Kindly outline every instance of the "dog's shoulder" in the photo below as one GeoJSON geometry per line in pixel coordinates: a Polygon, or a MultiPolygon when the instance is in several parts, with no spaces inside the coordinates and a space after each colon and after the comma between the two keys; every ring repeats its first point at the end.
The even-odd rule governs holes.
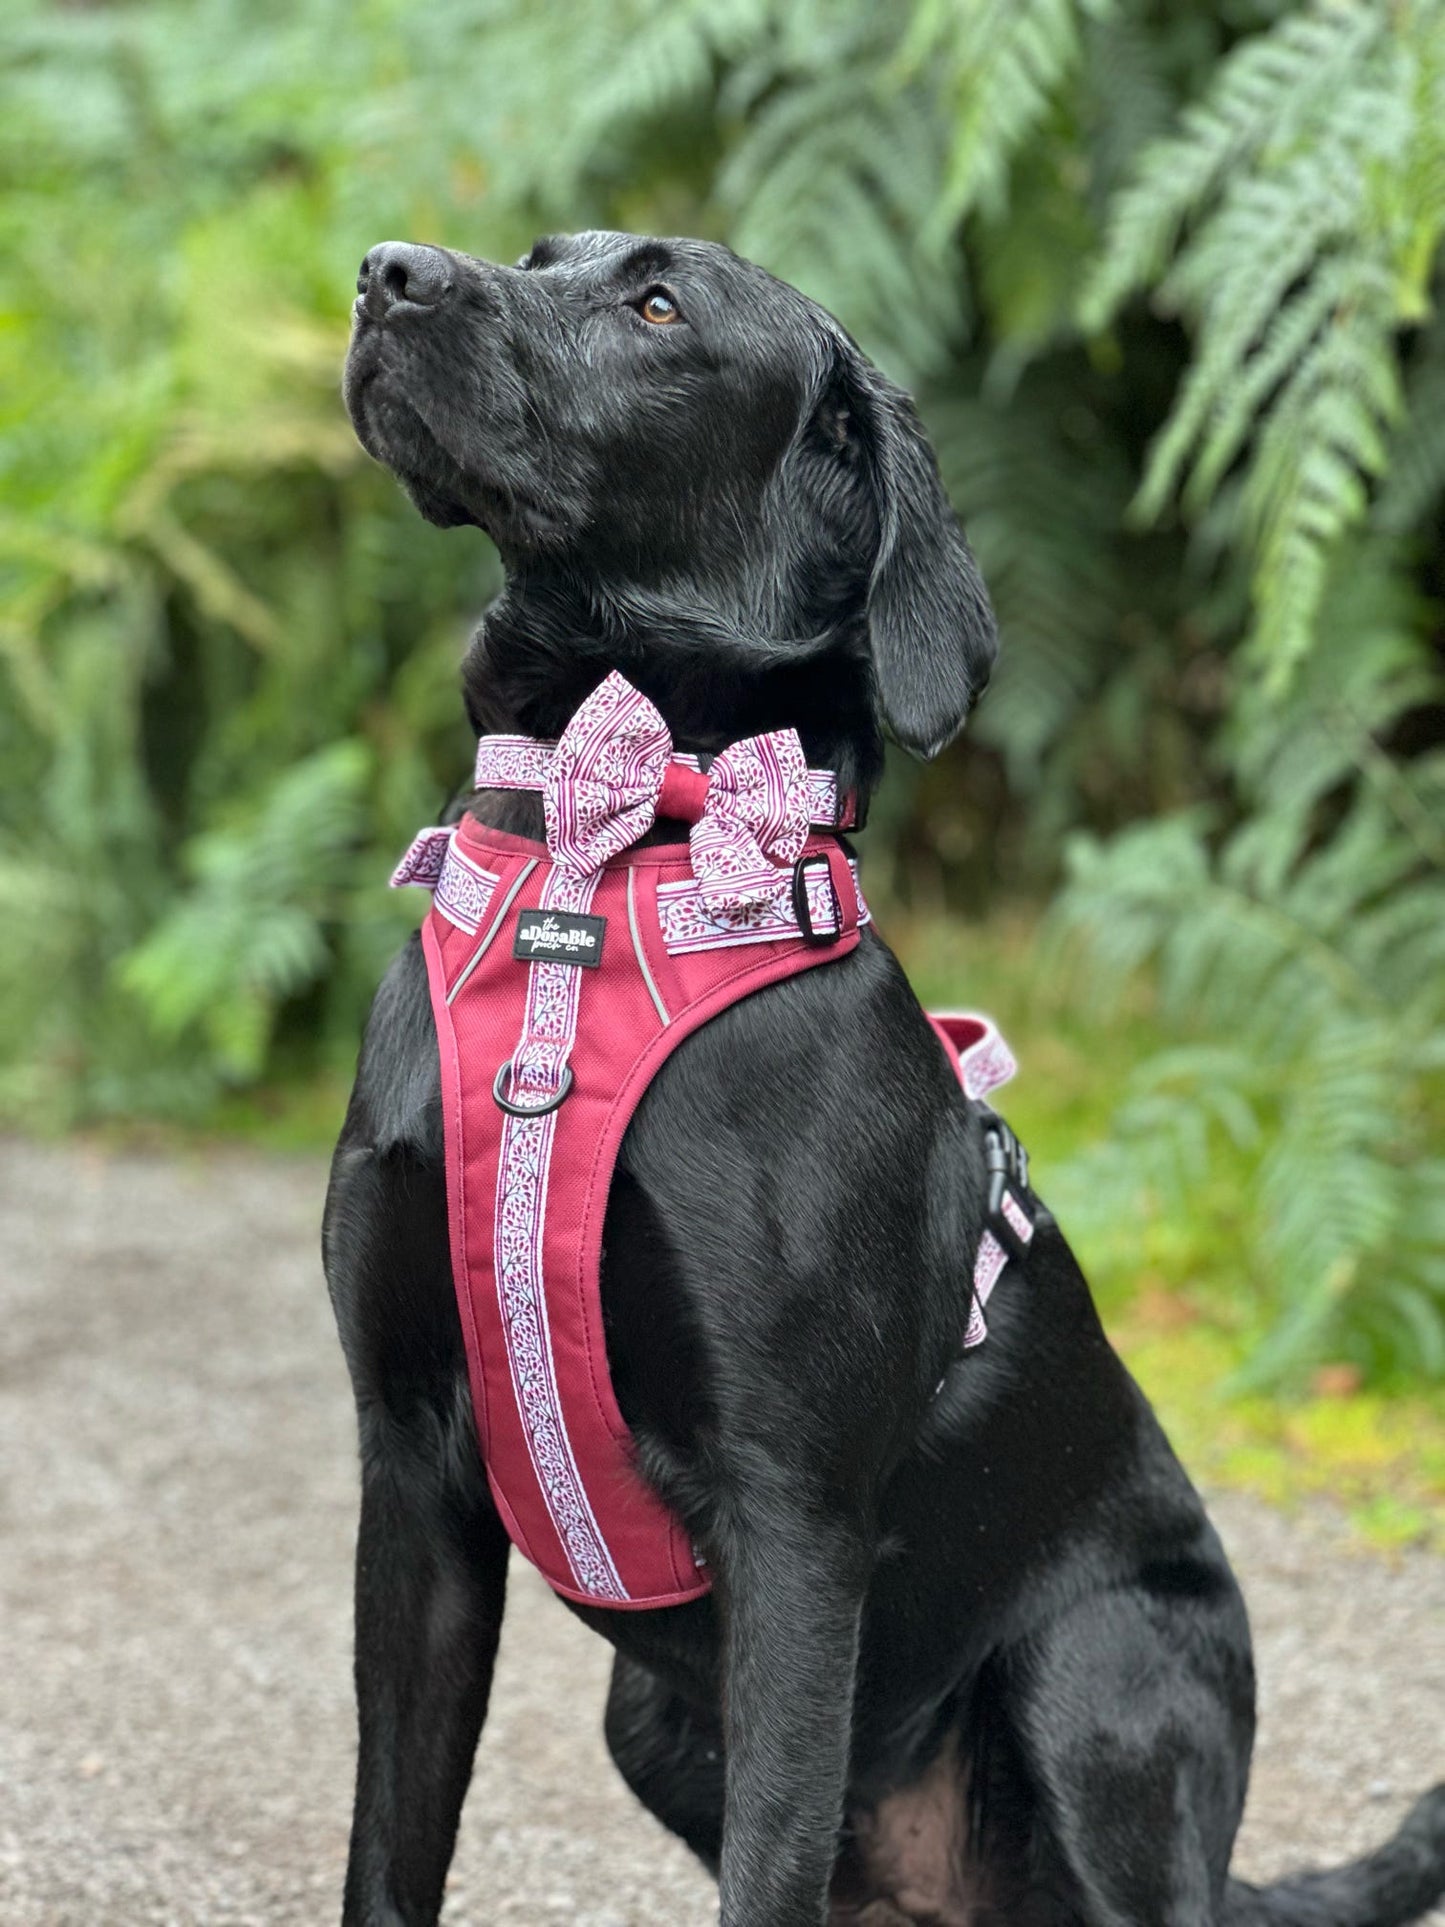
{"type": "Polygon", "coordinates": [[[428,1164],[442,1165],[444,1156],[439,1059],[425,963],[419,935],[413,935],[394,959],[376,993],[365,1030],[356,1079],[341,1140],[342,1147],[364,1145],[380,1155],[409,1154],[428,1164]]]}

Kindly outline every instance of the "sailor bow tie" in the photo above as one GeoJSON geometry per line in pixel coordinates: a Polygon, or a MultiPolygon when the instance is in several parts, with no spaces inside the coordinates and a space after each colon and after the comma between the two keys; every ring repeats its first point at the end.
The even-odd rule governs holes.
{"type": "Polygon", "coordinates": [[[577,710],[549,758],[542,784],[547,843],[553,861],[582,877],[593,873],[648,832],[659,813],[694,817],[689,838],[692,867],[705,897],[719,910],[767,901],[789,888],[790,879],[778,867],[795,863],[806,843],[811,816],[808,771],[797,730],[787,728],[743,739],[720,752],[705,776],[674,760],[673,741],[663,717],[652,702],[614,670],[577,710]]]}

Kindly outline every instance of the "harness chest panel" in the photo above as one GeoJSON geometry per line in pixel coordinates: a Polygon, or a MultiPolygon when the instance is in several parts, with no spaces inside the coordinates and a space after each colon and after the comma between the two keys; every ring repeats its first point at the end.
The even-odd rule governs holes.
{"type": "Polygon", "coordinates": [[[479,1435],[491,1489],[510,1537],[561,1595],[577,1601],[634,1609],[680,1603],[709,1589],[686,1532],[640,1477],[607,1369],[600,1294],[601,1240],[610,1182],[623,1133],[641,1095],[670,1051],[710,1017],[754,990],[850,952],[860,936],[851,870],[835,840],[809,842],[805,875],[818,931],[837,930],[834,887],[856,907],[833,943],[817,948],[781,923],[770,932],[766,914],[718,918],[703,907],[686,846],[661,846],[625,852],[582,886],[550,865],[545,847],[483,828],[468,818],[448,848],[422,934],[441,1060],[453,1266],[479,1435]],[[527,1116],[532,1090],[569,1078],[557,1107],[527,1116]]]}
{"type": "MultiPolygon", "coordinates": [[[[586,700],[556,744],[506,735],[479,742],[476,786],[541,792],[546,844],[487,829],[473,819],[420,833],[392,880],[433,890],[422,938],[440,1057],[452,1265],[478,1433],[491,1491],[511,1540],[569,1600],[631,1610],[678,1604],[705,1594],[711,1583],[685,1529],[642,1478],[608,1370],[599,1278],[605,1210],[620,1143],[641,1096],[669,1054],[711,1016],[759,989],[852,952],[867,919],[852,861],[836,838],[809,826],[847,823],[850,807],[828,772],[808,770],[795,732],[784,729],[729,745],[707,768],[675,752],[661,715],[616,673],[586,700]],[[636,847],[659,814],[692,824],[687,845],[636,847]]],[[[976,1099],[1010,1073],[1013,1062],[988,1021],[965,1015],[933,1021],[967,1095],[976,1099]]],[[[995,1229],[1019,1251],[1033,1230],[1007,1186],[1013,1138],[997,1119],[989,1148],[995,1229]]],[[[1009,1252],[986,1230],[976,1256],[966,1347],[984,1338],[983,1304],[1009,1252]]]]}

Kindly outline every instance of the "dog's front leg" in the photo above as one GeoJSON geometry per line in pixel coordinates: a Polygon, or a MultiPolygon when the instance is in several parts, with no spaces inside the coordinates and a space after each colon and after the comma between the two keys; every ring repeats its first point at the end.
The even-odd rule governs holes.
{"type": "Polygon", "coordinates": [[[490,1506],[460,1510],[449,1493],[437,1427],[398,1427],[386,1414],[362,1414],[363,1491],[357,1552],[355,1668],[359,1729],[356,1799],[343,1914],[344,1927],[431,1927],[438,1915],[464,1797],[486,1708],[504,1604],[508,1541],[490,1506]]]}
{"type": "Polygon", "coordinates": [[[720,1591],[725,1620],[726,1815],[720,1881],[722,1927],[817,1927],[824,1919],[845,1794],[861,1607],[870,1560],[861,1533],[839,1522],[821,1523],[816,1513],[769,1508],[760,1516],[752,1513],[731,1533],[721,1558],[720,1591]]]}
{"type": "Polygon", "coordinates": [[[429,1927],[436,1921],[462,1804],[486,1707],[504,1604],[508,1543],[490,1496],[477,1443],[460,1324],[451,1280],[446,1198],[439,1146],[424,1138],[378,1146],[371,1138],[388,1091],[401,1083],[373,1048],[334,1165],[323,1236],[327,1275],[356,1398],[362,1489],[355,1590],[355,1670],[359,1731],[356,1799],[343,1916],[345,1927],[429,1927]]]}

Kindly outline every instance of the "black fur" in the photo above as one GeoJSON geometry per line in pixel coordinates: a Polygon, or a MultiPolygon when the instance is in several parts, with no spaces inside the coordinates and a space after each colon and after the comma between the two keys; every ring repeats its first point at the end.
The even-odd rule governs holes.
{"type": "MultiPolygon", "coordinates": [[[[710,1599],[653,1614],[577,1609],[617,1650],[606,1737],[628,1783],[718,1874],[727,1927],[889,1922],[1379,1927],[1413,1918],[1445,1887],[1445,1794],[1429,1795],[1394,1843],[1355,1867],[1258,1893],[1227,1878],[1253,1732],[1253,1677],[1245,1610],[1216,1536],[1143,1398],[1108,1346],[1076,1262],[1051,1218],[991,1301],[987,1344],[958,1356],[984,1191],[979,1130],[891,952],[872,934],[853,955],[734,1005],[668,1059],[628,1131],[608,1212],[603,1288],[611,1369],[646,1472],[706,1550],[718,1582],[710,1599]]],[[[712,244],[593,233],[544,241],[516,268],[390,243],[364,263],[345,393],[359,436],[435,522],[483,526],[500,546],[508,581],[466,658],[465,697],[474,726],[554,735],[609,668],[619,668],[658,702],[680,746],[706,752],[767,726],[796,725],[811,761],[866,791],[879,775],[883,732],[926,754],[953,736],[986,680],[995,645],[986,596],[910,405],[824,313],[793,290],[712,244]],[[680,318],[654,324],[643,310],[661,289],[680,318]]],[[[363,1495],[357,1573],[358,1789],[344,1920],[353,1927],[434,1922],[487,1698],[508,1556],[480,1467],[449,1265],[436,1047],[421,956],[413,941],[378,993],[336,1162],[325,1227],[326,1269],[359,1406],[363,1495]]],[[[536,799],[482,795],[470,805],[484,820],[537,835],[536,799]]]]}

